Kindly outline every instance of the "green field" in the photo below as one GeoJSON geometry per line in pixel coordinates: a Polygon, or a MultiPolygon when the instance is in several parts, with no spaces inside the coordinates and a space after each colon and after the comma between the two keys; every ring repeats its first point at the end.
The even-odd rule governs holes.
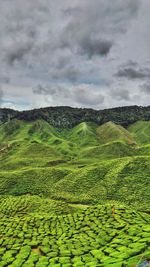
{"type": "Polygon", "coordinates": [[[82,122],[73,128],[54,128],[47,122],[41,119],[30,122],[15,119],[0,125],[0,267],[39,267],[52,266],[56,267],[109,266],[134,266],[144,257],[150,260],[150,134],[150,121],[139,121],[125,128],[112,122],[107,122],[100,126],[90,122],[82,122]]]}

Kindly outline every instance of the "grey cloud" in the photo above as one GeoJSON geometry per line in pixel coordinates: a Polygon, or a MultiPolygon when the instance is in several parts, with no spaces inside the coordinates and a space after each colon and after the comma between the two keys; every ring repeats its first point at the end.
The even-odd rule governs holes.
{"type": "MultiPolygon", "coordinates": [[[[145,5],[144,10],[148,10],[146,0],[81,0],[54,0],[28,0],[24,1],[16,0],[9,0],[5,1],[0,1],[0,34],[1,38],[0,47],[0,63],[1,75],[8,77],[9,85],[15,92],[15,84],[20,91],[20,100],[23,95],[23,88],[33,87],[33,92],[29,97],[34,103],[34,98],[38,99],[39,103],[44,99],[50,99],[50,104],[63,104],[89,106],[108,105],[112,106],[121,101],[126,104],[127,102],[131,103],[133,96],[138,88],[140,79],[144,82],[150,78],[150,68],[146,68],[143,61],[138,61],[137,57],[132,57],[133,53],[133,48],[138,52],[135,42],[138,34],[139,26],[144,33],[138,37],[143,37],[143,42],[141,42],[141,58],[146,48],[149,52],[149,43],[144,31],[145,27],[141,20],[145,19],[141,10],[141,6],[145,5]],[[129,91],[131,79],[134,81],[134,89],[129,91]],[[123,87],[117,87],[121,79],[124,82],[123,87]],[[130,58],[132,60],[123,65],[121,64],[130,58]],[[131,53],[129,55],[129,47],[124,44],[129,43],[131,53]],[[111,80],[111,87],[107,86],[111,80]]],[[[7,80],[1,79],[1,83],[6,85],[7,80]]],[[[149,14],[147,15],[147,22],[149,22],[149,14]]],[[[147,60],[149,59],[146,53],[147,60]]]]}
{"type": "Polygon", "coordinates": [[[49,76],[50,76],[52,80],[59,81],[65,81],[73,84],[76,83],[78,84],[82,82],[81,81],[93,83],[97,78],[99,71],[99,70],[92,60],[91,59],[91,63],[89,60],[85,61],[80,61],[79,59],[79,63],[76,59],[76,56],[70,55],[70,52],[69,54],[64,52],[63,56],[62,53],[59,57],[55,58],[55,62],[53,62],[53,66],[50,67],[49,72],[49,76]]]}
{"type": "Polygon", "coordinates": [[[1,87],[0,89],[0,108],[1,106],[3,101],[3,97],[4,93],[1,87]]]}
{"type": "Polygon", "coordinates": [[[64,99],[69,99],[71,104],[72,102],[73,104],[77,103],[78,105],[87,106],[97,106],[98,104],[102,104],[104,101],[105,97],[96,90],[91,86],[83,85],[81,83],[81,85],[69,87],[67,87],[59,85],[52,85],[48,86],[39,85],[36,87],[32,89],[33,93],[37,95],[45,95],[50,96],[55,100],[60,100],[64,102],[64,99]]]}
{"type": "Polygon", "coordinates": [[[28,54],[32,48],[32,45],[30,44],[25,45],[21,44],[20,46],[19,44],[18,48],[16,44],[15,49],[11,49],[7,52],[6,53],[6,58],[7,62],[11,65],[18,61],[22,60],[24,57],[24,56],[28,54]]]}
{"type": "Polygon", "coordinates": [[[150,95],[150,80],[146,82],[141,86],[141,89],[145,94],[150,95]]]}
{"type": "Polygon", "coordinates": [[[145,68],[145,67],[143,68],[131,66],[126,66],[128,67],[121,67],[115,75],[118,77],[123,78],[125,78],[133,80],[140,79],[150,78],[150,68],[145,68]]]}
{"type": "Polygon", "coordinates": [[[77,81],[78,78],[82,76],[82,72],[81,70],[76,68],[74,65],[69,65],[68,63],[68,65],[60,67],[59,65],[58,69],[56,66],[56,68],[52,68],[51,71],[49,71],[50,76],[54,79],[66,79],[66,80],[74,82],[77,81]]]}
{"type": "Polygon", "coordinates": [[[124,67],[122,66],[126,67],[134,67],[134,68],[138,67],[138,63],[132,60],[130,60],[125,64],[121,66],[124,67]]]}
{"type": "Polygon", "coordinates": [[[131,97],[130,96],[130,92],[126,89],[121,89],[121,91],[119,87],[118,89],[112,90],[110,91],[110,95],[114,98],[118,99],[116,100],[120,100],[123,101],[121,100],[130,101],[131,97]]]}
{"type": "Polygon", "coordinates": [[[38,85],[32,89],[33,93],[39,95],[50,95],[54,97],[56,96],[65,97],[67,96],[66,91],[67,90],[68,92],[68,89],[65,89],[63,86],[59,85],[53,85],[47,86],[49,85],[42,85],[40,84],[38,85]]]}
{"type": "Polygon", "coordinates": [[[40,85],[35,86],[37,87],[32,88],[33,93],[36,94],[40,95],[45,94],[45,95],[49,93],[48,89],[45,87],[39,84],[40,85]]]}
{"type": "Polygon", "coordinates": [[[81,52],[86,54],[90,57],[95,56],[93,55],[98,55],[105,56],[109,53],[111,48],[113,44],[113,42],[109,40],[100,40],[102,39],[97,40],[92,39],[88,38],[89,39],[84,39],[81,44],[81,52]]]}
{"type": "Polygon", "coordinates": [[[71,7],[67,8],[63,10],[62,11],[64,17],[69,16],[70,18],[73,14],[74,15],[78,16],[80,14],[81,10],[81,8],[79,7],[71,7]]]}
{"type": "Polygon", "coordinates": [[[105,98],[102,94],[95,92],[90,92],[90,89],[85,88],[81,86],[81,87],[79,86],[76,90],[75,95],[75,99],[77,102],[78,103],[88,106],[98,106],[96,105],[101,104],[103,103],[105,98]]]}
{"type": "Polygon", "coordinates": [[[121,34],[127,30],[127,26],[129,22],[136,13],[138,6],[138,0],[125,0],[117,0],[113,3],[108,0],[95,0],[91,2],[91,0],[83,0],[82,2],[75,0],[71,3],[70,1],[61,1],[41,0],[26,1],[22,4],[19,0],[12,1],[8,0],[1,3],[1,16],[0,33],[2,37],[2,44],[0,44],[1,53],[3,57],[3,61],[11,67],[14,63],[19,62],[21,69],[25,74],[29,71],[29,66],[32,66],[34,72],[36,72],[38,77],[38,72],[49,72],[57,62],[58,61],[59,53],[62,54],[66,53],[66,49],[70,51],[71,62],[72,66],[68,62],[68,70],[65,65],[65,68],[60,77],[65,76],[71,77],[70,80],[76,80],[76,69],[74,65],[80,61],[81,65],[84,64],[84,60],[83,56],[87,56],[90,58],[97,55],[100,56],[104,56],[108,55],[113,45],[121,34]]]}
{"type": "Polygon", "coordinates": [[[74,14],[74,12],[70,13],[71,14],[69,23],[67,24],[61,37],[61,42],[62,47],[67,47],[76,53],[79,53],[87,55],[90,57],[97,55],[101,56],[105,56],[109,54],[111,48],[120,34],[125,33],[127,29],[127,25],[131,19],[136,13],[138,9],[139,5],[139,1],[132,0],[132,3],[128,0],[127,1],[117,0],[115,2],[111,2],[106,0],[98,0],[92,1],[86,0],[80,6],[79,12],[74,14]]]}

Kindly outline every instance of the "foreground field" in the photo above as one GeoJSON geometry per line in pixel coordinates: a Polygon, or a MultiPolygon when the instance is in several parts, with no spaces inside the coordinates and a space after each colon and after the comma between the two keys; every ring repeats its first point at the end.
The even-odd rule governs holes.
{"type": "Polygon", "coordinates": [[[27,211],[27,200],[28,196],[26,200],[22,198],[22,203],[19,198],[14,214],[13,200],[17,202],[17,197],[13,199],[5,197],[1,203],[0,234],[0,256],[1,258],[0,267],[63,267],[85,267],[112,266],[116,267],[127,266],[133,266],[145,257],[145,259],[150,259],[150,216],[146,214],[130,209],[126,206],[117,204],[109,204],[83,208],[77,212],[60,215],[47,214],[40,211],[36,212],[31,212],[27,211]],[[9,213],[7,209],[10,203],[9,213]],[[24,216],[22,213],[24,207],[24,216]]]}

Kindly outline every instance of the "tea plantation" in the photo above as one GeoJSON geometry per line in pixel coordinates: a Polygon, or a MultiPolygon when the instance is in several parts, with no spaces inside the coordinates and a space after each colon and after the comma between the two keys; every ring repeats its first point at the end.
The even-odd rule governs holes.
{"type": "Polygon", "coordinates": [[[22,213],[27,207],[26,199],[22,198],[17,204],[15,200],[6,198],[1,205],[0,230],[0,245],[1,267],[9,266],[14,267],[25,267],[68,266],[90,266],[132,266],[140,261],[143,257],[150,258],[150,216],[143,213],[137,212],[122,205],[116,204],[107,204],[84,208],[80,211],[64,215],[55,215],[35,213],[27,213],[23,215],[22,213]],[[10,208],[5,211],[10,203],[10,208]],[[15,209],[13,205],[15,203],[15,209]]]}
{"type": "Polygon", "coordinates": [[[33,121],[27,121],[14,119],[0,125],[0,267],[87,267],[124,267],[137,266],[145,259],[150,261],[150,126],[150,121],[139,121],[125,128],[112,122],[107,122],[100,126],[92,122],[82,122],[73,128],[55,128],[46,121],[40,119],[33,121]]]}

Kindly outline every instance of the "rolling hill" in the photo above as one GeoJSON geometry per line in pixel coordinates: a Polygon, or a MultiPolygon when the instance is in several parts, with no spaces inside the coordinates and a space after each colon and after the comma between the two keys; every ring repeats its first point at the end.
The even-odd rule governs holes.
{"type": "Polygon", "coordinates": [[[110,142],[116,141],[121,141],[127,144],[132,145],[136,145],[136,143],[134,139],[130,133],[124,128],[123,127],[112,122],[108,122],[97,128],[97,132],[99,139],[100,143],[103,144],[110,142]]]}
{"type": "Polygon", "coordinates": [[[150,234],[150,132],[150,124],[147,120],[149,115],[141,107],[136,110],[133,118],[130,113],[122,112],[120,116],[116,115],[115,120],[110,120],[118,110],[113,109],[113,114],[105,111],[99,122],[97,120],[97,111],[92,115],[86,110],[71,109],[67,108],[60,121],[60,114],[57,109],[50,115],[47,109],[30,112],[16,112],[12,117],[8,115],[8,109],[0,128],[0,260],[0,267],[60,267],[83,266],[92,267],[133,266],[144,258],[150,260],[149,240],[150,234]],[[52,124],[52,116],[56,123],[52,124]],[[126,122],[126,116],[131,118],[126,122]]]}
{"type": "Polygon", "coordinates": [[[135,123],[128,128],[128,129],[132,134],[134,138],[139,144],[144,145],[149,144],[150,142],[150,121],[144,122],[146,121],[139,121],[135,123]]]}
{"type": "Polygon", "coordinates": [[[149,187],[149,150],[145,148],[149,148],[149,137],[148,132],[149,122],[138,122],[126,129],[121,126],[111,122],[107,122],[100,126],[90,122],[83,122],[71,129],[61,129],[55,128],[43,120],[37,120],[33,122],[26,122],[15,119],[0,125],[0,135],[1,147],[0,151],[1,165],[0,177],[1,181],[0,190],[1,194],[10,194],[14,195],[29,194],[41,194],[46,197],[49,197],[56,200],[62,199],[68,202],[83,203],[101,203],[101,201],[114,200],[121,201],[135,205],[145,206],[147,208],[149,204],[149,193],[145,192],[142,203],[140,201],[143,188],[149,187]],[[140,140],[145,128],[146,130],[144,145],[140,140]],[[140,130],[140,125],[146,126],[140,130]]]}

